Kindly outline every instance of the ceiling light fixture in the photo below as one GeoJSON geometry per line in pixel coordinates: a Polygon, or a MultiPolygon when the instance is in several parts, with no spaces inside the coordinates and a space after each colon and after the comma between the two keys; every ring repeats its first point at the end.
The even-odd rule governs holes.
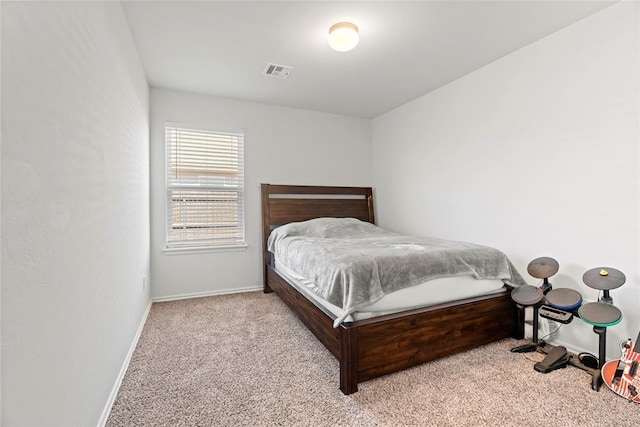
{"type": "Polygon", "coordinates": [[[328,40],[330,47],[337,51],[344,52],[352,49],[359,43],[359,35],[358,28],[355,24],[348,22],[340,22],[333,25],[329,30],[329,35],[328,40]]]}

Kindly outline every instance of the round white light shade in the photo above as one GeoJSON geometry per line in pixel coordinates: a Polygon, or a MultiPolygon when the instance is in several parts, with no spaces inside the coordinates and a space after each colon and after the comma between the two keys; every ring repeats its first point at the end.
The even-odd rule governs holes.
{"type": "Polygon", "coordinates": [[[355,24],[348,22],[340,22],[333,25],[329,30],[329,35],[328,40],[330,47],[337,51],[342,52],[348,51],[354,48],[359,43],[359,37],[358,28],[355,24]]]}

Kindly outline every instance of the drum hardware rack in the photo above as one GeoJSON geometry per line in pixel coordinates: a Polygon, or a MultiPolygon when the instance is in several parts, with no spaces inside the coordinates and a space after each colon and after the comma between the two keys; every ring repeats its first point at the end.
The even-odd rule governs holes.
{"type": "Polygon", "coordinates": [[[532,260],[527,269],[530,275],[544,280],[540,287],[525,285],[512,290],[512,298],[520,309],[519,316],[524,319],[524,308],[533,307],[533,331],[532,342],[512,348],[511,352],[530,352],[535,351],[545,354],[545,359],[535,364],[534,369],[539,372],[546,373],[570,365],[590,373],[592,377],[591,388],[597,392],[603,383],[601,370],[606,360],[606,332],[608,327],[618,324],[622,318],[620,310],[615,307],[609,291],[625,284],[626,278],[622,272],[613,268],[601,267],[590,269],[583,276],[583,282],[589,287],[603,291],[603,296],[596,302],[582,303],[582,297],[577,291],[570,289],[554,289],[548,279],[558,272],[559,266],[555,259],[548,257],[543,257],[532,260]],[[593,330],[599,337],[599,354],[597,368],[585,365],[578,355],[567,351],[564,346],[554,346],[538,339],[538,316],[566,324],[570,323],[575,315],[587,323],[593,325],[593,330]]]}

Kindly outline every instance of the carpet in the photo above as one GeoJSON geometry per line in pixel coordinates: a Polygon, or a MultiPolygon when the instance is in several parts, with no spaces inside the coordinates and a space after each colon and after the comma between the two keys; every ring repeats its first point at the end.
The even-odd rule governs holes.
{"type": "Polygon", "coordinates": [[[507,339],[360,384],[358,393],[346,396],[340,392],[338,362],[298,320],[274,294],[248,293],[154,303],[107,421],[107,426],[477,426],[491,425],[512,426],[638,426],[640,406],[617,396],[603,385],[599,393],[590,389],[591,375],[571,366],[546,374],[535,373],[532,366],[544,356],[537,353],[513,354],[508,349],[522,342],[507,339]]]}

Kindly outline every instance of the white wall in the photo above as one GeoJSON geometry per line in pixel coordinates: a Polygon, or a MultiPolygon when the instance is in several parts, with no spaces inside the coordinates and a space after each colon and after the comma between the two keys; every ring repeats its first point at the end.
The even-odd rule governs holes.
{"type": "MultiPolygon", "coordinates": [[[[452,83],[375,119],[372,126],[373,154],[373,182],[376,192],[379,224],[402,231],[487,244],[504,250],[531,284],[538,283],[525,272],[529,261],[539,256],[552,256],[560,262],[560,273],[551,280],[555,286],[577,289],[586,299],[595,300],[598,292],[583,285],[582,274],[588,269],[602,265],[618,268],[627,274],[627,284],[611,293],[624,315],[623,323],[608,329],[610,356],[618,354],[617,343],[621,338],[636,337],[640,328],[639,199],[639,78],[638,3],[622,2],[530,45],[452,83]]],[[[597,337],[586,323],[578,320],[560,330],[558,340],[574,348],[597,352],[597,337]]]]}
{"type": "Polygon", "coordinates": [[[193,94],[154,88],[151,92],[151,221],[152,289],[154,298],[168,298],[187,295],[217,293],[262,287],[260,183],[357,186],[370,186],[370,121],[362,119],[193,94]],[[181,255],[165,255],[162,251],[165,243],[166,199],[165,182],[164,121],[204,127],[204,129],[243,130],[245,134],[245,206],[247,250],[238,252],[215,252],[181,255]]]}
{"type": "MultiPolygon", "coordinates": [[[[2,382],[3,384],[2,375],[2,316],[0,311],[0,423],[2,420],[2,382]]],[[[1,182],[2,170],[1,165],[2,154],[1,156],[2,148],[2,124],[3,120],[0,120],[0,223],[1,221],[2,187],[1,182]]],[[[2,103],[1,101],[2,97],[2,68],[0,65],[0,115],[1,117],[2,103]]],[[[0,310],[2,306],[2,301],[1,297],[2,293],[2,264],[0,260],[0,310]]],[[[0,27],[2,20],[2,8],[0,4],[0,27]]],[[[0,61],[2,56],[2,44],[0,41],[0,61]]],[[[2,240],[1,225],[0,227],[0,243],[2,240]]],[[[2,253],[1,244],[0,245],[0,258],[2,253]]]]}
{"type": "Polygon", "coordinates": [[[2,2],[2,421],[3,426],[91,426],[99,422],[151,296],[142,289],[142,277],[149,274],[149,149],[148,86],[119,2],[2,2]]]}

